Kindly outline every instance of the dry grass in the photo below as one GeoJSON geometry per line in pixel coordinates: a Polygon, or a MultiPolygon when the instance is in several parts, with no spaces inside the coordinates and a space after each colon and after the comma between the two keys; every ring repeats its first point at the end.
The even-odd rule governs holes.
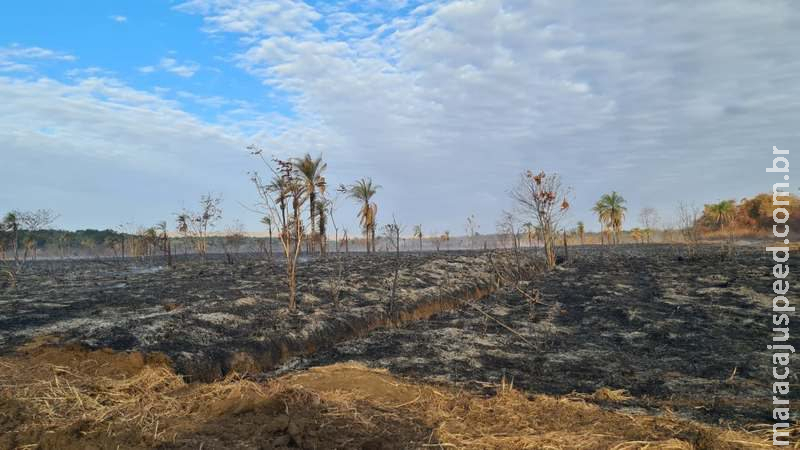
{"type": "MultiPolygon", "coordinates": [[[[620,450],[641,449],[750,448],[770,447],[763,435],[716,428],[666,415],[658,416],[629,415],[606,411],[595,405],[573,397],[560,399],[548,396],[529,397],[502,382],[495,397],[481,398],[444,388],[440,388],[398,380],[385,372],[372,370],[354,364],[339,364],[315,369],[294,378],[293,382],[318,393],[323,401],[347,405],[347,414],[355,414],[354,406],[360,402],[381,406],[389,414],[397,414],[401,409],[404,414],[422,418],[432,429],[429,440],[421,446],[434,448],[517,449],[614,449],[620,450]],[[387,399],[384,392],[373,392],[374,388],[364,385],[363,377],[365,373],[400,392],[409,400],[398,405],[395,398],[387,399]],[[348,380],[358,380],[359,389],[348,391],[348,380]]],[[[604,388],[584,398],[611,401],[622,401],[632,398],[624,391],[604,388]]],[[[379,422],[373,412],[370,425],[379,422]]]]}
{"type": "Polygon", "coordinates": [[[47,353],[0,359],[0,396],[10,397],[25,405],[30,412],[30,419],[13,431],[19,433],[35,429],[62,429],[78,422],[90,422],[95,430],[118,429],[136,430],[146,447],[174,441],[176,436],[189,434],[214,418],[262,413],[258,406],[279,396],[287,414],[310,411],[306,416],[323,428],[332,428],[341,448],[359,448],[362,436],[384,436],[388,444],[396,435],[415,440],[417,448],[521,449],[618,449],[766,448],[770,446],[766,430],[750,433],[721,429],[676,418],[667,413],[661,416],[628,415],[604,410],[590,402],[595,400],[617,402],[630,399],[625,391],[604,388],[591,395],[557,398],[546,396],[528,397],[505,383],[498,386],[497,394],[490,398],[477,397],[451,388],[414,383],[394,377],[385,371],[373,370],[354,364],[340,364],[315,369],[284,377],[268,384],[256,383],[233,376],[217,383],[188,385],[165,365],[142,362],[142,357],[104,352],[85,352],[65,359],[52,349],[47,353]]]}
{"type": "Polygon", "coordinates": [[[52,357],[58,350],[46,350],[30,358],[0,358],[0,394],[25,404],[32,413],[32,419],[17,431],[23,432],[32,429],[53,429],[69,427],[77,422],[87,422],[98,425],[113,424],[138,430],[145,436],[158,440],[172,421],[183,421],[188,418],[239,411],[270,395],[272,386],[253,383],[233,375],[217,383],[188,385],[168,367],[162,364],[145,364],[139,354],[115,354],[107,352],[78,352],[69,363],[60,357],[52,357]],[[49,360],[56,360],[60,364],[54,364],[49,360]]]}

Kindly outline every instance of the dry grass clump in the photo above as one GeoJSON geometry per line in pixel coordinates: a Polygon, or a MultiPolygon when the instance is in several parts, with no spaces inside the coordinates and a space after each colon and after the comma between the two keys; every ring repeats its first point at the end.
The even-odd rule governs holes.
{"type": "MultiPolygon", "coordinates": [[[[384,371],[375,371],[355,364],[339,364],[321,368],[293,377],[292,382],[319,393],[321,401],[339,402],[346,398],[350,414],[359,414],[352,407],[360,402],[371,404],[370,423],[381,423],[375,408],[391,416],[401,415],[419,417],[431,428],[431,434],[422,446],[436,448],[511,449],[614,449],[619,450],[642,449],[729,449],[770,447],[762,436],[712,427],[666,415],[660,417],[624,414],[606,411],[593,404],[566,398],[560,399],[543,395],[530,398],[504,383],[499,386],[497,396],[482,398],[445,388],[439,388],[398,380],[384,371]]],[[[622,390],[601,389],[593,396],[603,400],[622,401],[631,398],[622,390]]]]}
{"type": "Polygon", "coordinates": [[[598,388],[593,394],[576,393],[570,394],[568,398],[582,400],[590,400],[598,402],[611,402],[615,403],[624,402],[634,398],[628,394],[627,390],[621,389],[613,389],[606,387],[598,388]]]}
{"type": "Polygon", "coordinates": [[[187,385],[182,378],[161,362],[148,362],[138,353],[113,353],[106,351],[95,351],[40,349],[26,357],[0,358],[0,395],[25,404],[32,417],[17,432],[39,429],[66,428],[76,423],[103,424],[136,429],[157,441],[172,421],[184,421],[194,415],[222,414],[231,411],[239,411],[268,396],[270,392],[269,387],[231,376],[219,382],[208,384],[187,385]]]}

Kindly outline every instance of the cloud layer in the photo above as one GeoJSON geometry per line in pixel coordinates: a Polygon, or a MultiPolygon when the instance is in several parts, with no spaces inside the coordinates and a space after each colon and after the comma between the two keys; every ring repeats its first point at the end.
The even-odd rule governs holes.
{"type": "MultiPolygon", "coordinates": [[[[486,0],[438,2],[350,2],[316,5],[290,0],[193,0],[176,6],[176,11],[201,17],[208,40],[230,40],[237,50],[219,58],[257,78],[292,106],[287,114],[260,113],[257,104],[235,104],[223,96],[201,97],[186,89],[176,98],[133,88],[113,79],[88,76],[71,82],[0,77],[0,97],[11,99],[0,107],[0,144],[30,165],[49,157],[77,157],[165,184],[164,205],[181,197],[174,192],[201,185],[224,167],[232,172],[221,177],[241,177],[250,161],[238,159],[244,144],[253,140],[280,155],[323,151],[335,183],[369,175],[384,187],[378,198],[385,213],[395,213],[403,221],[460,234],[465,216],[475,212],[489,231],[501,209],[511,207],[506,192],[523,169],[558,171],[574,190],[573,219],[591,223],[590,206],[603,191],[618,190],[629,199],[632,216],[643,206],[653,206],[669,217],[679,200],[709,201],[764,191],[772,184],[762,171],[772,146],[798,148],[794,124],[800,112],[800,85],[796,81],[800,16],[789,0],[757,4],[748,1],[668,2],[659,3],[486,0]],[[222,109],[214,120],[203,120],[185,111],[190,100],[222,109]],[[185,166],[180,175],[169,178],[170,168],[185,166]]],[[[165,58],[142,72],[166,71],[189,79],[199,69],[196,64],[165,58]]],[[[0,71],[24,70],[25,61],[11,50],[0,51],[0,71]]],[[[225,181],[219,185],[233,201],[246,200],[248,186],[225,181]]],[[[67,180],[56,178],[47,189],[63,189],[67,180]]]]}

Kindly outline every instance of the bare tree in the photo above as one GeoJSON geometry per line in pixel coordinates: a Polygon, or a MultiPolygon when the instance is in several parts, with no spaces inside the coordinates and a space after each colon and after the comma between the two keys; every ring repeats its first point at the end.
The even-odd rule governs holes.
{"type": "Polygon", "coordinates": [[[14,287],[30,253],[35,258],[38,245],[34,233],[43,230],[52,224],[59,216],[51,210],[47,209],[39,209],[39,210],[27,212],[21,211],[12,211],[6,214],[2,223],[0,223],[0,228],[4,233],[8,233],[12,241],[12,246],[14,250],[14,261],[13,265],[6,264],[4,257],[1,272],[5,274],[9,280],[10,286],[14,287]],[[21,231],[28,233],[22,243],[24,251],[21,258],[19,252],[21,231]]]}
{"type": "Polygon", "coordinates": [[[178,231],[191,239],[197,252],[205,259],[208,249],[208,233],[222,217],[222,211],[220,207],[222,201],[221,197],[216,197],[208,194],[201,196],[200,204],[200,211],[193,211],[184,209],[177,217],[177,227],[178,231]]]}
{"type": "Polygon", "coordinates": [[[422,247],[424,235],[423,236],[422,224],[418,224],[414,226],[413,237],[417,239],[418,239],[420,252],[422,251],[422,247]]]}
{"type": "Polygon", "coordinates": [[[396,295],[399,277],[400,263],[400,250],[401,240],[400,235],[402,231],[402,226],[398,224],[395,217],[393,215],[392,223],[385,226],[384,229],[384,233],[388,240],[390,246],[390,250],[394,251],[394,266],[393,277],[390,289],[389,310],[390,315],[395,313],[396,295]]]}
{"type": "Polygon", "coordinates": [[[22,229],[33,232],[45,229],[57,220],[60,216],[52,210],[46,209],[39,209],[39,210],[28,212],[17,212],[18,220],[22,229]]]}
{"type": "Polygon", "coordinates": [[[479,226],[476,221],[474,214],[467,217],[465,229],[469,247],[471,249],[475,249],[476,237],[478,236],[478,232],[479,226]]]}
{"type": "Polygon", "coordinates": [[[261,201],[257,206],[264,215],[271,217],[273,222],[277,225],[281,244],[286,261],[287,281],[289,292],[289,311],[296,312],[297,270],[297,260],[302,248],[302,243],[305,232],[302,216],[303,206],[307,199],[304,182],[298,175],[291,162],[274,158],[271,163],[264,158],[262,149],[254,146],[250,146],[251,153],[260,158],[271,173],[275,177],[271,183],[265,183],[256,171],[251,174],[251,179],[257,190],[261,201]]]}
{"type": "Polygon", "coordinates": [[[518,275],[520,270],[519,247],[519,242],[518,221],[515,215],[508,211],[503,211],[500,219],[497,224],[497,232],[502,241],[510,243],[514,256],[518,275]]]}
{"type": "Polygon", "coordinates": [[[639,217],[640,222],[643,228],[642,232],[644,240],[650,244],[652,235],[657,225],[659,218],[657,211],[653,208],[649,207],[646,207],[641,210],[639,217]]]}
{"type": "Polygon", "coordinates": [[[544,244],[547,267],[553,269],[556,263],[555,249],[559,223],[566,213],[569,207],[566,197],[568,190],[562,186],[559,174],[552,174],[548,175],[544,172],[534,175],[532,171],[527,171],[521,177],[519,184],[511,191],[511,195],[521,210],[530,215],[535,219],[541,230],[544,244]]]}
{"type": "Polygon", "coordinates": [[[223,249],[226,256],[226,259],[229,264],[234,264],[236,255],[238,254],[245,239],[244,228],[240,222],[236,221],[232,226],[227,228],[224,236],[222,240],[223,249]]]}
{"type": "Polygon", "coordinates": [[[683,202],[678,205],[678,226],[687,248],[687,256],[692,259],[696,254],[697,249],[701,237],[700,222],[701,213],[699,208],[694,205],[689,205],[683,202]]]}

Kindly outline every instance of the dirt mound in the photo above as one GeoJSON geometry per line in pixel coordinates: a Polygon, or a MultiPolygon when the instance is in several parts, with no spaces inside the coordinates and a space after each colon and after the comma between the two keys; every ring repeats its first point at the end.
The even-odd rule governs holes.
{"type": "Polygon", "coordinates": [[[312,369],[261,384],[233,376],[211,384],[188,384],[160,360],[134,354],[47,348],[31,348],[18,355],[0,359],[0,448],[81,449],[151,448],[176,449],[344,448],[349,449],[466,448],[516,449],[521,448],[619,449],[638,448],[756,448],[767,444],[759,435],[720,429],[665,415],[661,417],[613,413],[584,400],[543,396],[529,398],[503,382],[493,397],[483,398],[447,387],[415,383],[356,364],[340,364],[312,369]]]}

